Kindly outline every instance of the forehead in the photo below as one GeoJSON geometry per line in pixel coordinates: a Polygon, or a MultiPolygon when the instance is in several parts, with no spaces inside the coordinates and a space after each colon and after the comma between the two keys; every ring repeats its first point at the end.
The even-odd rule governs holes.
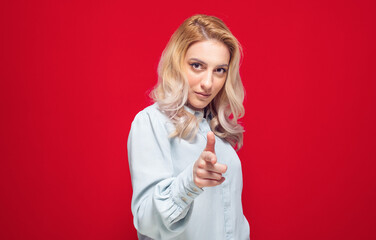
{"type": "Polygon", "coordinates": [[[230,54],[228,49],[226,45],[223,43],[216,40],[206,40],[204,41],[196,42],[189,47],[186,54],[185,59],[188,60],[192,58],[195,58],[200,60],[210,65],[219,65],[228,64],[230,59],[230,54]]]}

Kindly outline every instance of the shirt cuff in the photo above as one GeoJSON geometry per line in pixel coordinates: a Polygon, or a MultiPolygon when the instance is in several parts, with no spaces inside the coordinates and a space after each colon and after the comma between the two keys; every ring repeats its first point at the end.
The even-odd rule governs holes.
{"type": "Polygon", "coordinates": [[[175,183],[172,189],[171,188],[172,192],[173,199],[176,204],[183,209],[187,208],[193,201],[196,197],[200,195],[204,190],[196,186],[196,185],[193,180],[193,168],[194,162],[191,164],[183,171],[177,176],[175,183]]]}

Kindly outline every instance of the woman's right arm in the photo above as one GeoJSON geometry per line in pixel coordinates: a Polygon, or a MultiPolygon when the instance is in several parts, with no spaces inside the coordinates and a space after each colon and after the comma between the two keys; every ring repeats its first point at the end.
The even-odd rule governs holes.
{"type": "Polygon", "coordinates": [[[193,201],[203,190],[197,187],[193,180],[193,163],[188,166],[185,170],[178,175],[174,177],[171,155],[169,134],[163,122],[164,120],[157,114],[152,114],[143,110],[134,118],[128,140],[128,157],[132,181],[133,192],[132,201],[132,211],[134,218],[134,224],[137,230],[142,234],[155,239],[168,239],[177,236],[185,229],[192,211],[193,201]]]}

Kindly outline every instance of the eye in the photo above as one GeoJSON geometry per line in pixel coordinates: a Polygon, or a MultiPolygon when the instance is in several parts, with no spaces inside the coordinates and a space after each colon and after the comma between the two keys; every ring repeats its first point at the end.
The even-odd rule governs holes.
{"type": "Polygon", "coordinates": [[[192,63],[189,65],[191,65],[193,69],[198,70],[202,68],[202,65],[199,63],[192,63]]]}
{"type": "Polygon", "coordinates": [[[227,71],[227,69],[223,68],[220,68],[216,69],[216,72],[222,74],[226,73],[227,71]]]}

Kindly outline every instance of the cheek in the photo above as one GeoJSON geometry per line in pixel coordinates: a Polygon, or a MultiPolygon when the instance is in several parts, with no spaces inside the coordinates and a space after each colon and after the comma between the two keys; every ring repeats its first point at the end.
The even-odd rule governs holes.
{"type": "Polygon", "coordinates": [[[196,85],[200,82],[200,79],[198,75],[194,73],[190,72],[189,71],[186,75],[188,82],[190,87],[192,87],[196,85]]]}
{"type": "Polygon", "coordinates": [[[221,78],[223,79],[218,79],[218,82],[217,80],[215,86],[215,90],[217,93],[224,87],[226,79],[226,78],[221,78]]]}

